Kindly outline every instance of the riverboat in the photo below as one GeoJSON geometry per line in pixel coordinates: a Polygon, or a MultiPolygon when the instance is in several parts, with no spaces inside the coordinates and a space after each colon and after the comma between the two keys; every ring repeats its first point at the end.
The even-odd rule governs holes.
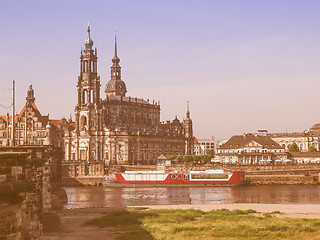
{"type": "Polygon", "coordinates": [[[171,172],[159,171],[127,171],[120,173],[115,172],[102,181],[103,186],[117,187],[121,187],[154,186],[162,187],[177,186],[183,186],[187,187],[194,186],[203,186],[226,185],[230,185],[245,184],[245,176],[244,172],[240,171],[234,172],[225,172],[222,170],[206,170],[204,171],[195,171],[181,172],[175,171],[171,172]]]}

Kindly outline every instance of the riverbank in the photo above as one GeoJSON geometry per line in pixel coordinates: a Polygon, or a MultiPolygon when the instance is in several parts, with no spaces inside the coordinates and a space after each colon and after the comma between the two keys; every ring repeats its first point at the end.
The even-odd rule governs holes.
{"type": "Polygon", "coordinates": [[[95,208],[73,209],[65,209],[56,213],[57,217],[54,221],[60,221],[61,229],[54,229],[55,222],[46,221],[51,227],[45,226],[46,230],[42,240],[65,239],[71,240],[98,239],[169,239],[174,236],[175,239],[236,239],[245,237],[249,239],[259,236],[266,237],[278,236],[277,239],[285,239],[293,235],[297,239],[307,239],[312,239],[319,229],[317,227],[320,223],[320,209],[318,204],[181,204],[177,205],[128,206],[127,208],[95,208]]]}
{"type": "Polygon", "coordinates": [[[221,209],[236,210],[234,209],[245,210],[252,209],[258,212],[264,213],[280,211],[282,214],[276,217],[303,218],[309,218],[320,219],[320,204],[267,204],[235,203],[232,204],[190,204],[168,205],[157,205],[135,206],[128,206],[128,208],[137,209],[195,209],[205,211],[209,211],[214,210],[221,209]]]}

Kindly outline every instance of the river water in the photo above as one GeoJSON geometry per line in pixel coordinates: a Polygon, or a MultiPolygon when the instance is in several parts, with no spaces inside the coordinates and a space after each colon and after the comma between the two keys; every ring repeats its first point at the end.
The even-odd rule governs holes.
{"type": "Polygon", "coordinates": [[[154,188],[113,188],[101,186],[97,187],[92,186],[70,187],[64,187],[68,197],[68,202],[64,207],[68,209],[73,208],[100,207],[120,207],[131,206],[173,204],[188,204],[191,197],[191,204],[229,203],[296,203],[311,204],[320,203],[320,185],[264,185],[252,186],[247,186],[197,187],[184,187],[154,188]]]}

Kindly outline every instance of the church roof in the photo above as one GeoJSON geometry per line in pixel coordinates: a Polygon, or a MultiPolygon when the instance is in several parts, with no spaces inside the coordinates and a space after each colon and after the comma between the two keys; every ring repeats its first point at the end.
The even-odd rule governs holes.
{"type": "Polygon", "coordinates": [[[115,101],[121,101],[133,103],[147,104],[148,102],[145,100],[141,98],[126,97],[122,97],[118,95],[112,95],[108,97],[108,100],[115,101]]]}

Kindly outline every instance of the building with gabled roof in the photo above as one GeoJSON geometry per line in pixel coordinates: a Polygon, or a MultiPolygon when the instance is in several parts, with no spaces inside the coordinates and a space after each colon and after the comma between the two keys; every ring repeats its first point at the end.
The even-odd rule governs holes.
{"type": "Polygon", "coordinates": [[[71,120],[67,121],[66,119],[57,120],[49,119],[49,115],[42,115],[36,105],[35,101],[34,90],[30,83],[27,93],[26,102],[20,113],[15,116],[12,122],[12,116],[7,115],[5,116],[0,116],[0,146],[9,146],[9,141],[11,138],[11,131],[10,131],[12,123],[13,122],[15,127],[14,138],[15,145],[51,145],[61,147],[63,147],[64,141],[64,131],[70,128],[74,128],[74,124],[71,120]]]}
{"type": "Polygon", "coordinates": [[[263,164],[289,161],[286,153],[284,148],[277,143],[268,136],[263,136],[252,134],[245,134],[243,135],[237,135],[233,136],[225,143],[218,147],[217,152],[217,156],[221,163],[240,164],[263,164]]]}

